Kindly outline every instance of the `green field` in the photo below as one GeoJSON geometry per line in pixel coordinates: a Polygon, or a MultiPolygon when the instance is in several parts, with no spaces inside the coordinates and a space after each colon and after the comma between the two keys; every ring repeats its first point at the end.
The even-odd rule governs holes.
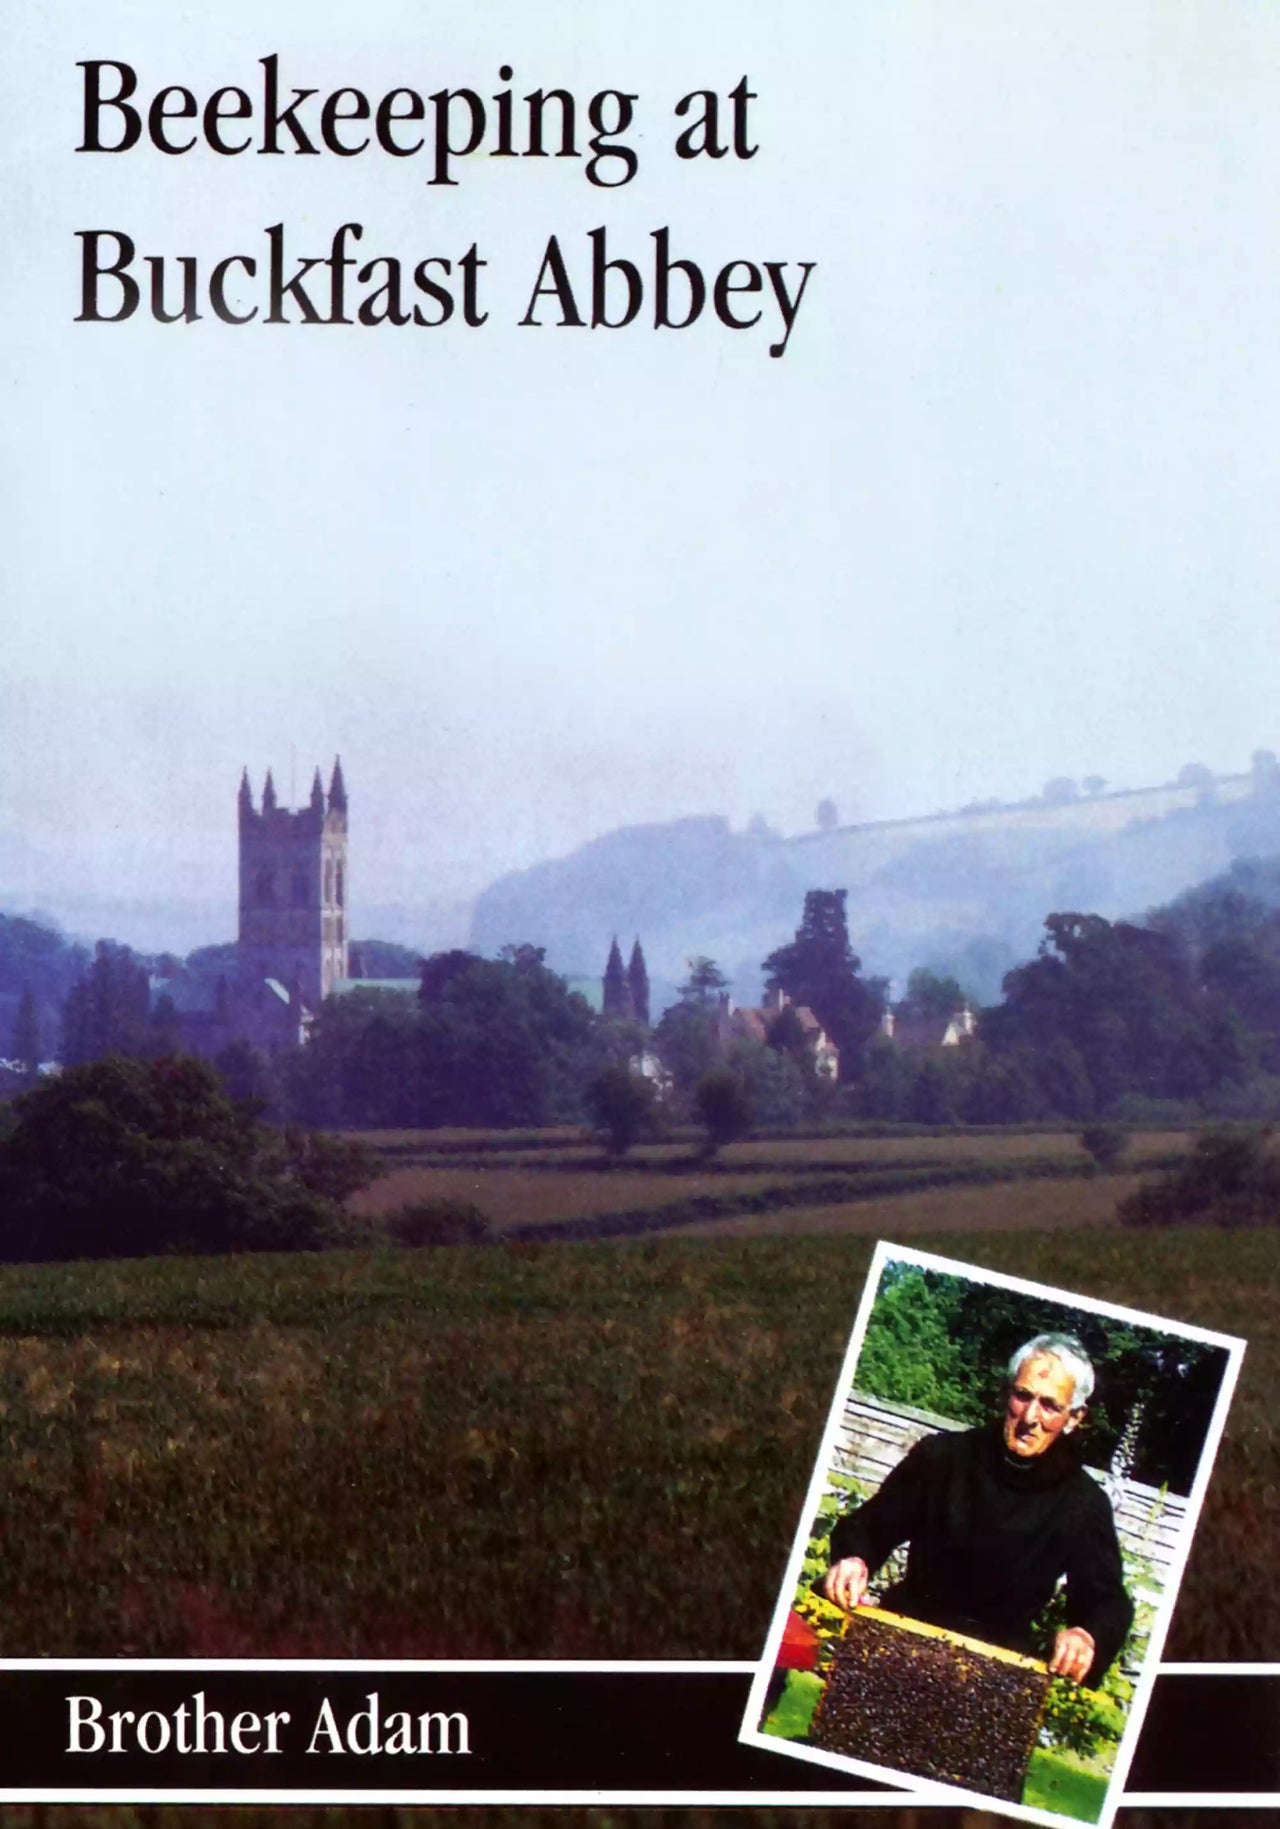
{"type": "MultiPolygon", "coordinates": [[[[7,1655],[755,1657],[761,1650],[870,1253],[869,1239],[839,1236],[697,1239],[88,1264],[0,1271],[0,1397],[9,1447],[0,1501],[0,1631],[7,1655]]],[[[1280,1600],[1275,1587],[1278,1460],[1273,1392],[1280,1370],[1280,1244],[1275,1233],[1004,1232],[921,1235],[955,1257],[1247,1335],[1251,1349],[1168,1649],[1173,1657],[1273,1660],[1280,1652],[1280,1600]]]]}

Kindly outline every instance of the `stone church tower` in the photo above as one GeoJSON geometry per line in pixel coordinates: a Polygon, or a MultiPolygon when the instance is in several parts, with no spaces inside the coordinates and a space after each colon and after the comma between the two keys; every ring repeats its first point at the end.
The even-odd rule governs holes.
{"type": "Polygon", "coordinates": [[[340,762],[335,759],[327,800],[317,767],[308,805],[294,812],[279,806],[271,773],[266,776],[260,811],[256,810],[246,768],[239,788],[239,923],[238,944],[240,975],[247,980],[275,979],[291,992],[295,988],[308,1008],[317,1008],[339,979],[348,977],[348,803],[340,762]]]}

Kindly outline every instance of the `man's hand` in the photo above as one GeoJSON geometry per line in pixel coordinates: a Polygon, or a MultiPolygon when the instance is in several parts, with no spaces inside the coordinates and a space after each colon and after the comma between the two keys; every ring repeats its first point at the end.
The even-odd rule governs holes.
{"type": "Polygon", "coordinates": [[[860,1603],[867,1589],[869,1573],[866,1563],[859,1557],[847,1557],[832,1565],[822,1581],[822,1591],[827,1600],[851,1613],[860,1603]]]}
{"type": "Polygon", "coordinates": [[[1053,1654],[1048,1667],[1051,1673],[1067,1677],[1078,1683],[1082,1682],[1093,1662],[1095,1653],[1095,1640],[1084,1628],[1074,1627],[1059,1630],[1056,1636],[1053,1654]]]}

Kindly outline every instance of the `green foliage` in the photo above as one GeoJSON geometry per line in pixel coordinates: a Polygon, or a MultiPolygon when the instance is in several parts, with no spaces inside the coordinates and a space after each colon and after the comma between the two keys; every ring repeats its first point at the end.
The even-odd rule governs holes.
{"type": "Polygon", "coordinates": [[[663,1012],[654,1032],[654,1045],[679,1099],[687,1102],[701,1078],[719,1063],[720,1053],[714,1008],[683,999],[663,1012]]]}
{"type": "Polygon", "coordinates": [[[840,1050],[841,1079],[854,1079],[866,1045],[875,1032],[884,1007],[884,984],[861,977],[861,963],[850,943],[846,911],[847,891],[810,890],[806,893],[802,921],[793,942],[772,952],[761,967],[769,983],[784,990],[795,1004],[811,1008],[840,1050]]]}
{"type": "Polygon", "coordinates": [[[9,1261],[143,1255],[176,1250],[211,1251],[310,1248],[352,1236],[355,1230],[337,1203],[345,1195],[374,1176],[376,1160],[355,1146],[298,1132],[285,1136],[258,1126],[249,1110],[228,1100],[211,1068],[192,1059],[167,1058],[146,1062],[114,1057],[69,1070],[18,1098],[17,1123],[0,1156],[0,1254],[9,1261]]]}
{"type": "Polygon", "coordinates": [[[1132,1687],[1113,1667],[1106,1682],[1115,1674],[1123,1696],[1109,1692],[1106,1683],[1095,1691],[1065,1678],[1054,1678],[1050,1685],[1043,1713],[1043,1728],[1050,1744],[1089,1758],[1114,1748],[1123,1734],[1132,1687]]]}
{"type": "Polygon", "coordinates": [[[763,1733],[789,1739],[803,1738],[808,1732],[824,1686],[820,1677],[811,1672],[793,1670],[787,1672],[783,1689],[774,1708],[760,1726],[763,1733]]]}
{"type": "Polygon", "coordinates": [[[83,1064],[112,1054],[140,1057],[159,1051],[151,1017],[149,980],[146,968],[129,948],[109,941],[99,941],[87,972],[68,994],[64,1009],[62,1059],[69,1065],[83,1064]]]}
{"type": "Polygon", "coordinates": [[[1112,1110],[1124,1094],[1202,1100],[1247,1077],[1252,1065],[1240,1019],[1198,981],[1187,953],[1173,932],[1076,913],[1050,914],[1038,957],[1006,975],[1004,1004],[984,1015],[983,1036],[996,1055],[1019,1054],[1030,1066],[1046,1109],[1066,1117],[1084,1118],[1112,1110]]]}
{"type": "Polygon", "coordinates": [[[604,1067],[587,1086],[587,1105],[593,1127],[603,1139],[609,1155],[617,1159],[623,1157],[637,1141],[653,1132],[655,1121],[655,1096],[651,1082],[625,1065],[620,1064],[604,1067]]]}
{"type": "Polygon", "coordinates": [[[1280,1163],[1271,1145],[1269,1128],[1233,1128],[1208,1130],[1199,1136],[1187,1158],[1156,1181],[1146,1182],[1121,1202],[1118,1211],[1124,1224],[1151,1227],[1193,1223],[1230,1227],[1246,1225],[1275,1226],[1280,1219],[1280,1163]]]}
{"type": "Polygon", "coordinates": [[[58,1005],[83,973],[89,961],[85,947],[68,940],[52,926],[28,918],[0,914],[0,993],[19,997],[27,985],[36,993],[38,1001],[46,1007],[58,1005]]]}
{"type": "Polygon", "coordinates": [[[1111,1171],[1116,1168],[1127,1151],[1129,1139],[1126,1131],[1120,1125],[1096,1123],[1085,1127],[1080,1136],[1081,1145],[1103,1170],[1111,1171]]]}
{"type": "MultiPolygon", "coordinates": [[[[813,1109],[822,1090],[815,1085],[817,1077],[812,1070],[810,1051],[803,1040],[798,1054],[776,1047],[772,1033],[768,1044],[744,1038],[732,1043],[724,1062],[742,1086],[750,1110],[753,1130],[769,1127],[787,1128],[799,1123],[813,1109]]],[[[788,1006],[775,1025],[775,1031],[792,1012],[788,1006]]]]}
{"type": "Polygon", "coordinates": [[[688,960],[688,975],[678,992],[681,1001],[696,1008],[714,1008],[719,996],[728,988],[729,980],[714,960],[704,955],[698,955],[688,960]]]}
{"type": "Polygon", "coordinates": [[[875,1036],[866,1048],[866,1069],[852,1093],[854,1110],[867,1119],[904,1121],[931,1126],[940,1124],[1005,1125],[1025,1122],[1049,1111],[1049,1102],[1023,1052],[995,1055],[979,1040],[969,1040],[962,1046],[917,1053],[886,1037],[875,1036]]]}
{"type": "Polygon", "coordinates": [[[905,999],[902,1006],[904,1013],[921,1017],[944,1019],[961,1010],[966,1002],[966,993],[953,975],[938,973],[927,967],[917,967],[909,974],[905,999]]]}
{"type": "Polygon", "coordinates": [[[281,1064],[282,1096],[286,1111],[308,1123],[383,1128],[454,1125],[508,1127],[582,1121],[584,1087],[608,1057],[602,1030],[587,1004],[543,965],[541,949],[515,946],[493,961],[459,950],[432,956],[423,967],[419,998],[365,989],[325,1001],[306,1046],[281,1064]]]}
{"type": "Polygon", "coordinates": [[[1133,1413],[1140,1416],[1132,1474],[1146,1483],[1187,1493],[1225,1366],[1224,1351],[1074,1308],[1070,1304],[890,1261],[872,1310],[858,1367],[858,1385],[872,1395],[925,1408],[973,1426],[998,1414],[1010,1357],[1040,1332],[1063,1331],[1076,1335],[1094,1363],[1098,1381],[1081,1440],[1088,1463],[1105,1469],[1133,1413]]]}
{"type": "Polygon", "coordinates": [[[428,1200],[409,1204],[389,1216],[384,1223],[388,1234],[401,1245],[413,1248],[432,1246],[487,1243],[492,1238],[492,1228],[486,1215],[471,1202],[444,1200],[428,1200]]]}
{"type": "Polygon", "coordinates": [[[952,1077],[943,1058],[930,1054],[921,1063],[913,1086],[907,1115],[914,1121],[931,1126],[955,1124],[959,1116],[953,1094],[952,1077]]]}
{"type": "Polygon", "coordinates": [[[238,1102],[252,1102],[256,1108],[265,1112],[270,1110],[276,1100],[276,1084],[270,1061],[246,1041],[240,1040],[232,1042],[218,1054],[213,1065],[229,1097],[238,1102]]]}
{"type": "Polygon", "coordinates": [[[917,1269],[899,1266],[894,1274],[887,1275],[870,1316],[857,1371],[859,1388],[871,1395],[931,1411],[940,1415],[974,1423],[985,1416],[975,1389],[974,1365],[965,1358],[965,1346],[951,1334],[958,1314],[960,1286],[955,1279],[942,1279],[917,1269]]]}
{"type": "Polygon", "coordinates": [[[693,1107],[695,1120],[705,1128],[705,1150],[712,1155],[723,1146],[750,1133],[753,1116],[750,1098],[740,1077],[728,1067],[717,1067],[705,1074],[694,1090],[693,1107]]]}
{"type": "Polygon", "coordinates": [[[357,954],[363,976],[372,980],[418,979],[424,963],[424,956],[415,950],[395,943],[374,939],[353,941],[351,950],[357,954]]]}

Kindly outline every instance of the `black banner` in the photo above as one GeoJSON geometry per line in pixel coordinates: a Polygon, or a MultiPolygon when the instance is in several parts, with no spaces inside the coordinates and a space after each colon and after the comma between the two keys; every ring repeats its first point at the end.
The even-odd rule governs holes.
{"type": "MultiPolygon", "coordinates": [[[[527,1794],[562,1799],[582,1793],[641,1800],[646,1795],[794,1794],[798,1803],[815,1793],[893,1793],[866,1779],[738,1742],[751,1676],[713,1666],[539,1669],[362,1668],[358,1666],[207,1669],[193,1664],[141,1669],[106,1663],[72,1670],[43,1664],[0,1670],[0,1796],[78,1792],[122,1799],[139,1792],[384,1793],[527,1794]]],[[[1280,1792],[1280,1670],[1272,1675],[1164,1673],[1157,1682],[1126,1789],[1129,1794],[1182,1794],[1190,1799],[1280,1792]]]]}

